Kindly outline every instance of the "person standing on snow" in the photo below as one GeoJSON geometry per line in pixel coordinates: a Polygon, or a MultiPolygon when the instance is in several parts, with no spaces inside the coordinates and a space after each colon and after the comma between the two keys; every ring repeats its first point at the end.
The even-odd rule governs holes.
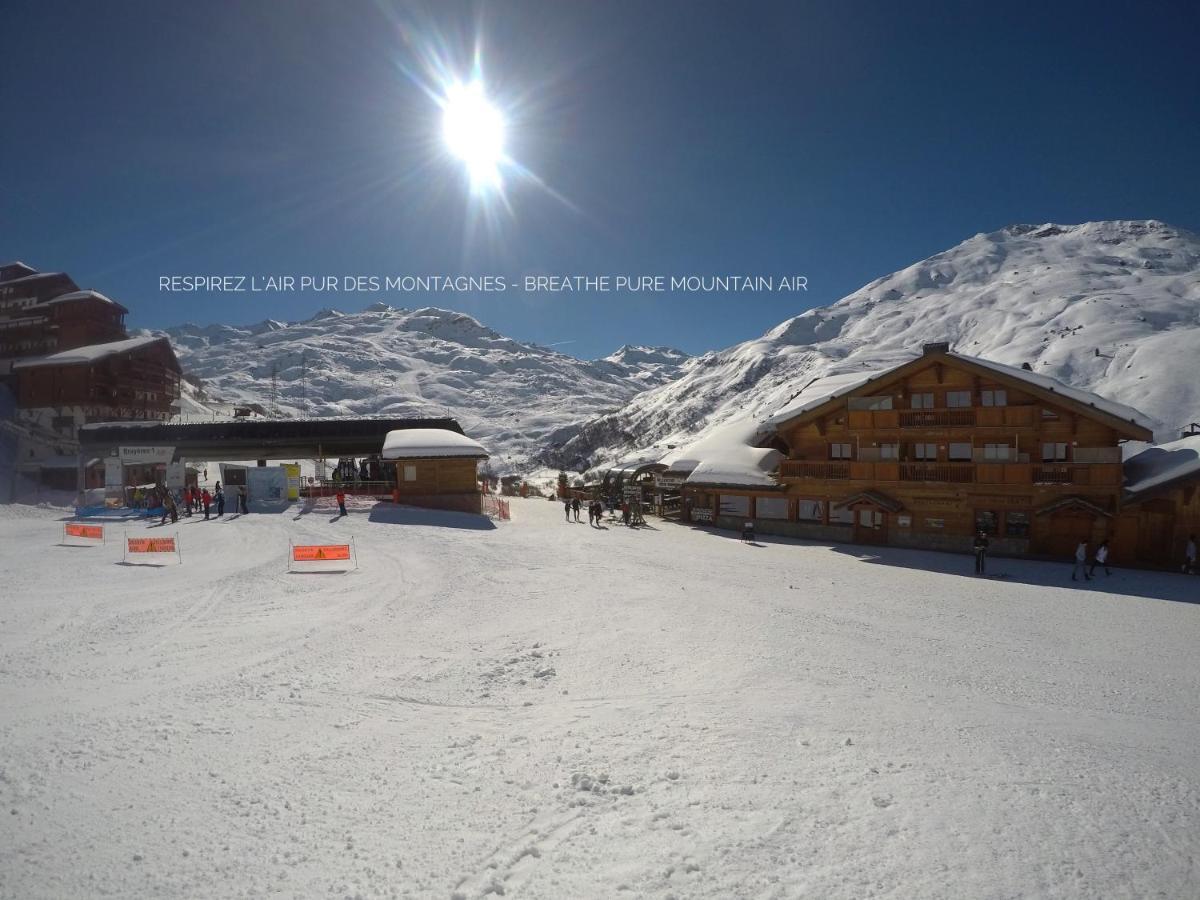
{"type": "Polygon", "coordinates": [[[248,494],[246,486],[239,486],[237,489],[237,497],[239,505],[239,512],[243,514],[248,514],[248,494]]]}
{"type": "Polygon", "coordinates": [[[975,555],[975,574],[980,575],[985,575],[986,557],[989,541],[985,531],[980,530],[977,535],[974,541],[973,547],[975,555]]]}
{"type": "Polygon", "coordinates": [[[1111,576],[1111,571],[1108,565],[1108,541],[1106,540],[1101,542],[1090,565],[1089,575],[1094,576],[1096,567],[1101,565],[1104,569],[1106,576],[1111,576]]]}
{"type": "Polygon", "coordinates": [[[1074,557],[1075,561],[1071,579],[1078,580],[1077,575],[1081,572],[1084,576],[1085,580],[1092,580],[1086,569],[1086,565],[1088,558],[1088,540],[1085,538],[1078,543],[1074,557]]]}
{"type": "Polygon", "coordinates": [[[217,481],[215,487],[214,494],[214,498],[217,508],[216,517],[222,517],[224,513],[225,497],[220,481],[217,481]]]}
{"type": "Polygon", "coordinates": [[[1195,534],[1190,534],[1185,549],[1185,560],[1182,571],[1186,574],[1192,574],[1196,572],[1197,551],[1196,538],[1195,534]]]}
{"type": "Polygon", "coordinates": [[[203,507],[204,517],[206,521],[210,519],[210,507],[212,500],[212,496],[206,487],[201,493],[201,502],[203,507]]]}
{"type": "Polygon", "coordinates": [[[570,521],[571,507],[571,502],[569,497],[564,496],[563,501],[565,519],[569,522],[570,521]]]}
{"type": "Polygon", "coordinates": [[[173,524],[177,523],[178,519],[178,510],[176,502],[173,496],[169,490],[163,489],[163,513],[159,524],[165,525],[168,515],[170,516],[173,524]]]}
{"type": "Polygon", "coordinates": [[[579,515],[581,507],[581,503],[578,497],[574,497],[571,503],[571,507],[575,522],[580,522],[579,515]]]}
{"type": "Polygon", "coordinates": [[[336,494],[336,500],[338,505],[340,516],[346,516],[347,512],[345,504],[345,493],[340,487],[336,494]]]}

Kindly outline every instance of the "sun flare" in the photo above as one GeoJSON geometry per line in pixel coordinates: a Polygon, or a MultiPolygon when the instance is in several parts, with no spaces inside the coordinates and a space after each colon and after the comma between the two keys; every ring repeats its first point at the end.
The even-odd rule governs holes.
{"type": "Polygon", "coordinates": [[[473,187],[478,188],[498,185],[500,178],[500,165],[504,158],[505,122],[499,110],[490,103],[479,80],[474,80],[465,84],[457,83],[448,86],[443,104],[443,136],[447,149],[465,165],[473,187]]]}

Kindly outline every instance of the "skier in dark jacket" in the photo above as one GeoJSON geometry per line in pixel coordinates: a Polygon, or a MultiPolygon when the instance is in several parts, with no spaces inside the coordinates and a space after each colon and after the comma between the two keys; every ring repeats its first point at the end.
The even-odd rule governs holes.
{"type": "Polygon", "coordinates": [[[218,518],[223,516],[225,503],[225,495],[220,482],[217,480],[215,487],[214,494],[214,498],[217,508],[216,515],[218,518]]]}
{"type": "Polygon", "coordinates": [[[564,510],[564,514],[566,521],[570,522],[571,512],[571,503],[570,498],[564,496],[563,501],[564,510]]]}
{"type": "Polygon", "coordinates": [[[986,555],[989,544],[989,540],[985,531],[980,530],[977,534],[974,540],[973,546],[975,558],[975,574],[980,575],[985,574],[986,560],[986,555]]]}
{"type": "Polygon", "coordinates": [[[578,497],[572,498],[571,507],[575,522],[580,522],[579,515],[581,507],[581,503],[578,497]]]}
{"type": "Polygon", "coordinates": [[[159,524],[165,524],[169,514],[173,524],[178,522],[178,510],[176,502],[173,496],[169,490],[164,489],[162,492],[163,500],[163,513],[159,524]]]}

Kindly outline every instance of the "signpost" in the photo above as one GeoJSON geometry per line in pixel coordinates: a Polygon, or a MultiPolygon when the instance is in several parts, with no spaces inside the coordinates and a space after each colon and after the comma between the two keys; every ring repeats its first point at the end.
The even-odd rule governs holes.
{"type": "Polygon", "coordinates": [[[119,450],[119,457],[122,465],[143,465],[168,464],[173,460],[175,448],[162,446],[140,447],[131,447],[121,446],[119,450]]]}

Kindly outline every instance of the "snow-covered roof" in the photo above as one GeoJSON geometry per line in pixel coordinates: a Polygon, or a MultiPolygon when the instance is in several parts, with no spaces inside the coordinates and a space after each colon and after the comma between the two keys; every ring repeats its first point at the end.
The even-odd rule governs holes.
{"type": "Polygon", "coordinates": [[[14,369],[53,365],[66,365],[92,363],[105,358],[145,347],[155,343],[168,341],[164,336],[145,336],[106,343],[83,346],[49,355],[15,362],[14,369]]]}
{"type": "Polygon", "coordinates": [[[1153,422],[1135,409],[1108,399],[1089,391],[1074,387],[1049,376],[1038,374],[1028,370],[999,363],[987,359],[956,353],[949,355],[989,369],[1005,376],[1020,380],[1039,388],[1064,396],[1078,403],[1092,407],[1111,416],[1134,423],[1153,432],[1153,422]]]}
{"type": "Polygon", "coordinates": [[[777,469],[783,455],[779,451],[751,446],[760,434],[758,424],[747,420],[737,420],[713,430],[703,437],[670,453],[660,460],[673,472],[688,473],[687,483],[758,487],[774,487],[778,484],[769,474],[777,469]]]}
{"type": "Polygon", "coordinates": [[[67,293],[57,296],[40,305],[46,306],[66,302],[88,299],[97,299],[111,305],[120,307],[124,309],[121,305],[104,295],[94,290],[81,290],[67,293]]]}
{"type": "Polygon", "coordinates": [[[1148,448],[1126,460],[1124,464],[1125,488],[1130,494],[1137,494],[1187,476],[1200,476],[1200,435],[1194,435],[1161,445],[1148,448]]]}
{"type": "Polygon", "coordinates": [[[447,429],[427,428],[392,430],[385,437],[382,453],[383,459],[397,459],[443,457],[487,458],[489,454],[480,443],[459,433],[447,429]]]}
{"type": "MultiPolygon", "coordinates": [[[[1153,432],[1153,422],[1137,410],[1086,390],[1074,387],[1049,376],[986,359],[949,351],[946,356],[988,369],[998,374],[1023,382],[1041,390],[1050,392],[1153,432]]],[[[897,366],[883,370],[838,374],[818,379],[807,386],[783,408],[766,420],[766,425],[779,425],[818,407],[832,399],[852,392],[868,383],[921,358],[921,356],[897,366]]]]}
{"type": "Polygon", "coordinates": [[[808,384],[782,408],[767,419],[765,424],[771,426],[781,424],[825,403],[834,398],[848,393],[891,370],[873,370],[869,371],[836,374],[818,378],[808,384]]]}

